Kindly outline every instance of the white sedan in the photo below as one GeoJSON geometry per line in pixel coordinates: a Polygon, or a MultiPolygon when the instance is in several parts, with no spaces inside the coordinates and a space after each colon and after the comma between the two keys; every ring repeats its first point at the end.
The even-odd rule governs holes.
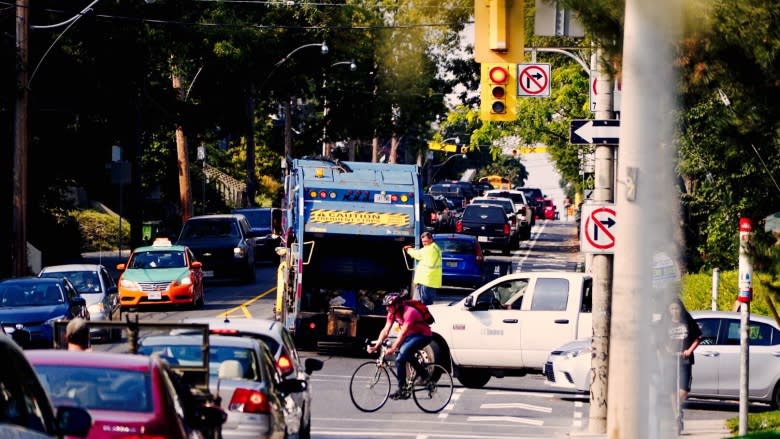
{"type": "MultiPolygon", "coordinates": [[[[691,311],[692,315],[699,325],[703,334],[702,342],[696,350],[691,391],[688,397],[706,399],[739,400],[740,313],[719,311],[691,311]]],[[[775,408],[780,407],[780,326],[771,318],[751,314],[749,333],[750,346],[749,397],[751,401],[771,404],[775,408]]],[[[582,392],[589,392],[591,361],[590,348],[591,338],[586,338],[565,344],[551,353],[544,369],[547,385],[582,392]]]]}

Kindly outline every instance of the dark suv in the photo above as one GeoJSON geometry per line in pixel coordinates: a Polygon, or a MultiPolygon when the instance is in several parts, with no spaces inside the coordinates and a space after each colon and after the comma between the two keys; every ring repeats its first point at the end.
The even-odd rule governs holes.
{"type": "Polygon", "coordinates": [[[281,229],[281,209],[275,208],[239,208],[232,211],[233,214],[241,214],[245,216],[249,222],[252,232],[257,234],[255,250],[256,261],[265,260],[273,260],[276,256],[275,249],[281,245],[281,229]]]}
{"type": "Polygon", "coordinates": [[[505,256],[510,254],[512,239],[512,232],[510,221],[507,216],[503,207],[489,204],[469,204],[464,210],[461,218],[456,225],[456,232],[469,235],[477,236],[477,239],[483,249],[500,249],[505,256]]]}
{"type": "Polygon", "coordinates": [[[200,215],[190,218],[184,225],[175,245],[183,245],[189,247],[202,264],[203,273],[205,278],[216,277],[230,277],[237,276],[248,282],[253,282],[255,278],[255,242],[259,232],[253,232],[247,218],[240,214],[200,215]]]}
{"type": "Polygon", "coordinates": [[[454,213],[450,208],[445,197],[425,194],[423,200],[423,211],[425,230],[433,233],[446,232],[454,230],[454,213]]]}
{"type": "Polygon", "coordinates": [[[523,187],[519,187],[515,189],[523,192],[528,202],[534,210],[534,214],[536,219],[544,219],[544,207],[543,203],[544,199],[544,196],[540,188],[523,187]]]}

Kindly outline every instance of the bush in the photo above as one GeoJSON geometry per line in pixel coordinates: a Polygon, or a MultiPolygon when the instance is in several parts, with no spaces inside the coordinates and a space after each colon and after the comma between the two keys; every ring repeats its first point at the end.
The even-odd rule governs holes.
{"type": "MultiPolygon", "coordinates": [[[[82,252],[109,250],[116,250],[119,246],[119,216],[104,213],[96,210],[86,209],[84,210],[76,210],[69,212],[78,223],[82,239],[82,252]]],[[[125,247],[130,241],[130,224],[124,219],[122,219],[121,230],[121,241],[125,247]]]]}
{"type": "MultiPolygon", "coordinates": [[[[698,310],[711,310],[712,273],[706,273],[686,274],[682,280],[682,296],[684,304],[689,311],[698,310]]],[[[738,271],[721,271],[718,292],[717,309],[721,311],[732,311],[738,295],[738,271]]],[[[766,301],[770,294],[763,282],[768,282],[772,278],[764,273],[754,273],[753,288],[753,298],[751,302],[750,313],[755,314],[770,316],[771,312],[766,301]]],[[[780,302],[775,304],[780,307],[780,302]]]]}

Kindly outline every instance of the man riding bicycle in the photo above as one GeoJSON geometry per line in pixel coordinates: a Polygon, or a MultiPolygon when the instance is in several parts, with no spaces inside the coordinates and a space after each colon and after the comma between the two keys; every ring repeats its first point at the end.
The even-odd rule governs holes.
{"type": "Polygon", "coordinates": [[[419,363],[416,358],[415,353],[430,343],[432,339],[432,331],[419,312],[411,306],[407,306],[399,293],[388,293],[382,301],[387,310],[386,324],[379,335],[376,343],[368,347],[368,352],[373,353],[377,351],[385,339],[387,339],[395,322],[401,327],[396,339],[387,350],[387,354],[398,352],[395,360],[397,372],[398,390],[389,397],[393,399],[409,399],[410,391],[406,384],[406,363],[410,364],[421,379],[427,380],[428,376],[427,372],[419,363]]]}

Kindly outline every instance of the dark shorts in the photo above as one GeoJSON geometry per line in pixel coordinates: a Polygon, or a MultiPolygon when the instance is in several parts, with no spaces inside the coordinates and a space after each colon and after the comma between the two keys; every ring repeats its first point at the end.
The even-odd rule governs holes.
{"type": "Polygon", "coordinates": [[[690,393],[692,382],[692,364],[688,363],[689,364],[680,364],[679,369],[679,377],[678,385],[679,389],[690,393]]]}

